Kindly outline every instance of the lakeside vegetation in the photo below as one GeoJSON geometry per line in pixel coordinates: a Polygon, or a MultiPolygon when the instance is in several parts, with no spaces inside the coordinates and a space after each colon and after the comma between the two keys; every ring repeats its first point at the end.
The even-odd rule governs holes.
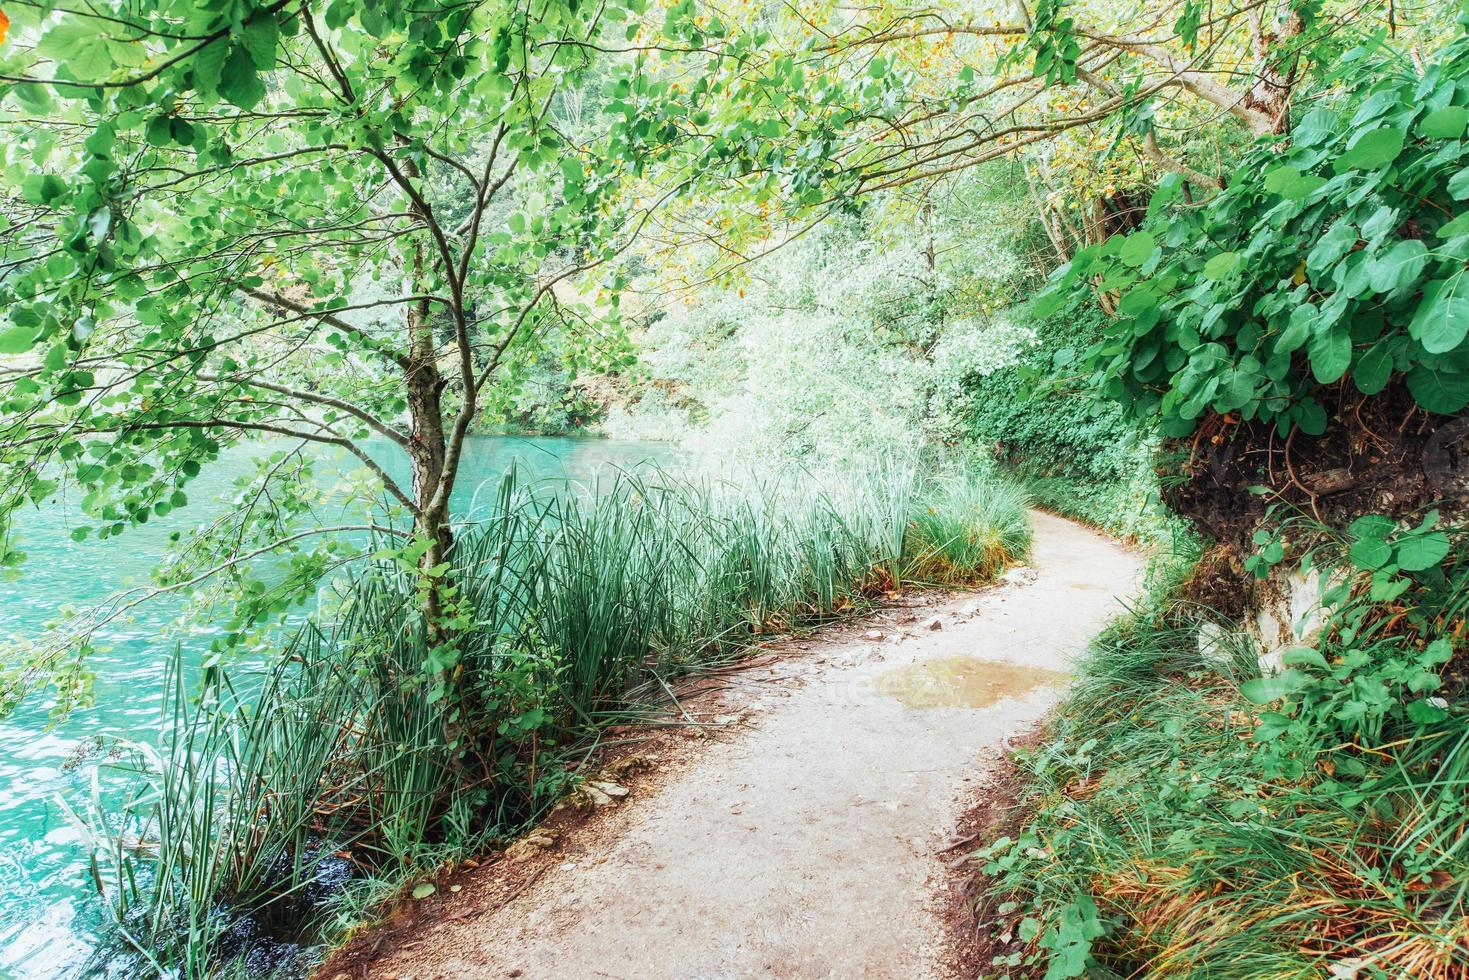
{"type": "MultiPolygon", "coordinates": [[[[40,508],[75,505],[71,538],[124,548],[137,527],[192,512],[195,481],[239,446],[257,448],[217,516],[178,532],[146,595],[194,599],[213,619],[206,649],[152,655],[171,664],[157,738],[111,739],[136,777],[127,799],[67,797],[134,970],[188,976],[290,972],[440,864],[502,844],[574,789],[584,748],[608,725],[656,713],[676,677],[729,661],[762,640],[852,613],[904,586],[977,586],[1025,555],[1032,501],[1141,544],[1154,556],[1148,595],[1099,640],[1039,745],[1023,756],[1022,815],[976,855],[991,976],[1463,976],[1469,965],[1466,653],[1465,413],[1469,403],[1469,6],[1322,1],[873,5],[544,0],[512,4],[149,0],[87,7],[5,2],[0,27],[0,567],[24,581],[28,519],[40,508]],[[636,471],[555,495],[506,475],[493,504],[470,517],[457,503],[476,432],[576,430],[672,442],[688,462],[670,475],[636,471]]],[[[0,651],[0,705],[45,698],[58,719],[93,700],[93,656],[132,597],[15,638],[0,651]]]]}
{"type": "Polygon", "coordinates": [[[454,668],[463,696],[445,700],[429,679],[441,669],[430,623],[412,614],[420,582],[411,560],[382,556],[351,579],[338,616],[323,615],[294,634],[262,680],[216,667],[196,692],[176,665],[157,742],[127,747],[140,779],[135,796],[112,806],[99,799],[87,820],[97,852],[99,884],[112,901],[130,946],[122,958],[185,976],[210,976],[274,954],[271,969],[287,970],[415,878],[514,838],[588,777],[576,764],[606,726],[663,714],[678,677],[736,659],[756,643],[860,611],[906,585],[980,585],[1024,554],[1029,538],[1025,494],[999,477],[958,470],[936,479],[897,462],[870,471],[775,481],[693,482],[660,474],[617,475],[572,497],[505,480],[490,513],[461,532],[450,569],[453,615],[465,625],[454,668]]]}

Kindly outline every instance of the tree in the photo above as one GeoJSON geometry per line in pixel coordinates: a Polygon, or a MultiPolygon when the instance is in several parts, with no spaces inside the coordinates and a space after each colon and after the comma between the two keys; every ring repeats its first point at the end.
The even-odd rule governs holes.
{"type": "Polygon", "coordinates": [[[1192,197],[1216,193],[1236,151],[1257,138],[1283,137],[1290,124],[1292,100],[1303,80],[1318,78],[1341,54],[1364,38],[1374,45],[1433,46],[1448,21],[1448,10],[1426,10],[1410,25],[1391,4],[1277,0],[1211,5],[1191,0],[1166,0],[1140,8],[1130,4],[1088,5],[1085,12],[1056,0],[1022,0],[977,12],[970,5],[875,4],[857,11],[829,2],[773,11],[755,4],[724,9],[729,37],[756,39],[758,58],[728,82],[713,113],[716,126],[754,119],[760,141],[742,157],[712,142],[688,144],[704,154],[703,167],[743,177],[741,192],[716,209],[688,200],[677,214],[684,237],[670,234],[666,254],[672,256],[695,229],[728,245],[723,267],[735,267],[780,246],[771,224],[798,235],[826,213],[849,209],[855,200],[899,187],[924,186],[999,159],[1023,157],[1037,188],[1038,211],[1061,256],[1135,225],[1147,195],[1163,173],[1182,176],[1192,197]]]}
{"type": "Polygon", "coordinates": [[[289,554],[294,572],[265,595],[245,595],[241,623],[256,622],[309,587],[338,555],[338,531],[373,531],[396,538],[424,575],[423,614],[437,625],[453,589],[442,577],[453,541],[451,499],[469,435],[494,385],[512,383],[551,323],[582,336],[572,355],[585,361],[623,358],[612,297],[589,303],[573,281],[612,264],[669,192],[631,204],[620,195],[627,176],[656,158],[659,118],[686,111],[689,99],[671,88],[640,90],[645,53],[618,44],[644,0],[504,4],[161,0],[67,8],[16,3],[0,66],[5,167],[0,212],[0,557],[13,566],[23,557],[14,537],[22,508],[76,487],[98,534],[110,536],[188,503],[187,485],[227,448],[256,437],[275,438],[238,510],[189,539],[161,586],[191,587],[214,575],[244,577],[250,557],[289,554]],[[346,524],[310,521],[314,451],[326,446],[351,455],[371,479],[353,484],[357,497],[381,508],[346,524]],[[572,125],[607,61],[617,65],[616,90],[642,94],[595,125],[572,125]]]}

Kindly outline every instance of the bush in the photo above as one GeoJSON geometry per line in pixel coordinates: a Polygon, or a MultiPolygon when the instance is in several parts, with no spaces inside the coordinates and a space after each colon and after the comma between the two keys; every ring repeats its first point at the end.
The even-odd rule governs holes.
{"type": "Polygon", "coordinates": [[[1330,415],[1348,419],[1355,403],[1402,383],[1419,409],[1449,415],[1469,406],[1469,291],[1464,266],[1469,256],[1469,217],[1460,204],[1469,194],[1469,150],[1462,139],[1469,124],[1469,41],[1462,34],[1421,70],[1404,56],[1382,59],[1362,49],[1343,59],[1334,78],[1346,91],[1319,104],[1295,124],[1284,149],[1274,139],[1244,156],[1223,190],[1202,207],[1173,207],[1185,189],[1176,175],[1162,181],[1142,229],[1081,251],[1061,270],[1043,308],[1089,302],[1094,287],[1117,295],[1119,316],[1087,354],[1097,388],[1140,420],[1158,419],[1167,436],[1188,436],[1207,414],[1267,423],[1283,438],[1295,428],[1312,437],[1326,432],[1330,415]]]}
{"type": "Polygon", "coordinates": [[[1075,388],[1071,369],[1082,348],[1101,333],[1106,318],[1094,309],[1066,318],[1035,319],[1031,305],[1023,305],[1010,312],[1015,321],[1031,324],[1036,340],[1015,365],[971,377],[964,386],[956,409],[967,435],[1021,476],[1038,504],[1118,534],[1170,546],[1182,525],[1163,516],[1153,464],[1156,440],[1147,427],[1128,418],[1117,405],[1075,388]]]}

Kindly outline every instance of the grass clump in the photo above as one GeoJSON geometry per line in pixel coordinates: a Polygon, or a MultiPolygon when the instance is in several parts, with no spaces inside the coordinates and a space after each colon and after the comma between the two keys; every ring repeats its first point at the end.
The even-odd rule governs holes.
{"type": "MultiPolygon", "coordinates": [[[[1463,679],[1454,667],[1463,627],[1469,562],[1454,555],[1414,572],[1359,568],[1347,556],[1355,534],[1332,537],[1317,527],[1317,547],[1294,549],[1331,581],[1324,630],[1285,655],[1285,669],[1262,676],[1252,640],[1220,629],[1205,611],[1185,608],[1167,591],[1119,622],[1095,645],[1045,744],[1024,757],[1029,818],[977,855],[996,893],[984,914],[1014,941],[997,949],[989,976],[1123,976],[1265,978],[1322,976],[1446,978],[1469,975],[1469,719],[1456,703],[1463,679]]],[[[1443,557],[1457,529],[1426,545],[1436,529],[1381,531],[1390,554],[1443,557]]],[[[1357,551],[1376,564],[1382,549],[1357,551]]],[[[1280,557],[1265,541],[1261,553],[1280,557]]]]}
{"type": "Polygon", "coordinates": [[[575,783],[567,762],[601,727],[660,710],[671,677],[735,658],[765,637],[854,610],[910,580],[967,585],[985,580],[1022,555],[1028,542],[1024,495],[980,472],[926,481],[913,469],[893,464],[863,478],[733,483],[620,474],[598,486],[557,494],[507,478],[488,517],[458,534],[444,592],[457,629],[451,643],[416,611],[421,572],[391,553],[363,568],[342,591],[337,615],[319,617],[291,637],[283,657],[256,676],[211,669],[192,693],[177,670],[159,743],[130,746],[137,792],[91,817],[99,885],[114,905],[135,966],[182,976],[213,976],[228,964],[279,974],[290,964],[261,963],[264,949],[288,950],[300,965],[305,947],[348,926],[388,890],[520,831],[575,783]]]}

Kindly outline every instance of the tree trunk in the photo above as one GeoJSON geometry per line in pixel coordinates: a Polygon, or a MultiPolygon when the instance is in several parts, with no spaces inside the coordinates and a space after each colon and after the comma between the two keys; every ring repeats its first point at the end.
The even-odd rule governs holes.
{"type": "Polygon", "coordinates": [[[1285,45],[1300,34],[1304,25],[1300,16],[1289,3],[1272,30],[1266,27],[1258,11],[1251,15],[1252,43],[1256,60],[1255,82],[1242,101],[1245,107],[1260,114],[1269,121],[1269,128],[1262,131],[1282,135],[1289,131],[1289,103],[1296,75],[1296,58],[1285,49],[1285,45]]]}
{"type": "MultiPolygon", "coordinates": [[[[419,563],[426,572],[448,560],[453,541],[446,496],[439,493],[444,474],[447,441],[441,403],[444,381],[433,360],[415,357],[407,371],[407,397],[411,425],[409,451],[412,468],[412,490],[416,508],[415,533],[430,542],[419,563]]],[[[425,612],[432,633],[443,615],[442,590],[436,583],[427,588],[425,612]]]]}
{"type": "MultiPolygon", "coordinates": [[[[436,646],[445,639],[445,576],[428,573],[448,560],[453,543],[448,493],[444,491],[444,481],[453,477],[446,473],[448,442],[441,398],[446,384],[439,367],[429,301],[421,300],[407,307],[408,358],[404,369],[410,425],[408,450],[412,469],[412,491],[415,507],[415,535],[429,542],[418,563],[427,580],[422,585],[425,617],[430,639],[436,646]]],[[[415,242],[412,249],[410,286],[418,293],[425,293],[425,258],[423,242],[415,242]]],[[[416,177],[418,171],[410,166],[409,173],[416,177]]]]}

